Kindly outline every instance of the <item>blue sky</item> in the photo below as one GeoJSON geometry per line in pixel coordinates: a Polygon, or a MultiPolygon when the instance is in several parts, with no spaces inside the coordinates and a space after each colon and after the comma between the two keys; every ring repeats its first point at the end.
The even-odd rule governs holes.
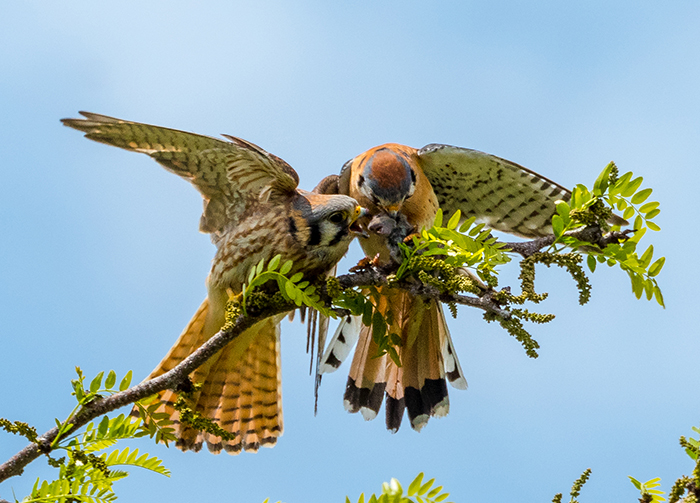
{"type": "MultiPolygon", "coordinates": [[[[163,458],[173,478],[137,472],[116,487],[124,501],[186,501],[216,499],[256,503],[265,500],[328,502],[379,490],[381,482],[395,476],[407,484],[420,470],[437,477],[456,501],[549,501],[589,467],[594,470],[581,501],[634,501],[635,492],[626,475],[645,480],[660,475],[665,490],[692,465],[676,442],[700,423],[697,373],[699,342],[694,297],[700,270],[693,256],[700,245],[693,223],[698,182],[700,8],[696,2],[397,2],[327,2],[37,1],[4,4],[0,24],[0,249],[0,416],[29,422],[44,432],[72,409],[69,381],[77,364],[91,376],[101,370],[134,371],[136,380],[146,376],[174,341],[205,295],[204,281],[214,250],[207,236],[197,232],[202,199],[190,186],[145,157],[90,142],[57,122],[84,110],[211,135],[229,133],[252,141],[294,165],[307,189],[355,155],[386,141],[418,146],[436,142],[475,148],[513,160],[565,185],[591,183],[609,160],[644,177],[661,204],[661,232],[651,235],[657,254],[668,258],[660,279],[668,309],[634,299],[626,275],[614,269],[593,274],[593,298],[587,306],[577,306],[575,286],[562,271],[538,269],[539,289],[551,293],[541,310],[558,314],[555,322],[531,330],[542,346],[539,360],[528,359],[516,341],[466,308],[450,325],[470,389],[451,392],[451,415],[431,422],[419,435],[407,428],[391,436],[379,420],[367,423],[341,408],[347,368],[324,379],[317,418],[313,416],[313,391],[301,325],[284,322],[283,335],[285,434],[274,449],[236,457],[186,453],[143,442],[134,444],[163,458]]],[[[52,476],[44,461],[37,461],[21,476],[0,485],[0,497],[25,496],[37,476],[52,476]]],[[[26,444],[22,439],[0,435],[0,457],[3,461],[26,444]]],[[[513,267],[503,273],[502,285],[513,281],[518,272],[513,267]]],[[[355,244],[343,267],[360,257],[355,244]]]]}

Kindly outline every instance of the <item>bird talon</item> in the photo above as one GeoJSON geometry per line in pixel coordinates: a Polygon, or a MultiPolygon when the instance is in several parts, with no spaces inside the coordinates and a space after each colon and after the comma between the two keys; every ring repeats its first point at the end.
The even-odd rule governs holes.
{"type": "Polygon", "coordinates": [[[370,269],[372,265],[372,260],[368,257],[364,257],[359,260],[357,264],[349,269],[349,272],[354,273],[362,272],[370,269]]]}

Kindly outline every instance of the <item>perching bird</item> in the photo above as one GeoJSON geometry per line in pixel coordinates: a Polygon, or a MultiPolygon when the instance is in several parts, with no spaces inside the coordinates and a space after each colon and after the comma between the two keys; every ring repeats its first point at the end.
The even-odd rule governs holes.
{"type": "MultiPolygon", "coordinates": [[[[397,144],[386,144],[371,149],[346,163],[339,174],[326,177],[314,190],[320,193],[349,195],[370,211],[370,238],[359,238],[367,257],[379,256],[381,262],[390,261],[396,244],[388,241],[395,227],[404,225],[413,233],[431,225],[439,207],[447,217],[459,209],[463,220],[473,216],[493,229],[531,238],[550,234],[556,199],[568,200],[571,194],[567,189],[536,173],[509,161],[478,151],[445,145],[433,144],[417,149],[397,144]]],[[[351,412],[361,412],[365,419],[374,419],[385,400],[387,429],[398,431],[405,408],[413,429],[420,430],[431,416],[444,416],[450,410],[445,376],[455,388],[466,389],[467,384],[456,356],[440,302],[412,296],[405,291],[383,288],[379,310],[384,314],[389,308],[393,313],[394,322],[389,330],[401,336],[402,344],[398,349],[402,365],[398,367],[387,355],[376,359],[378,348],[372,337],[372,329],[362,325],[359,319],[348,316],[341,324],[323,356],[319,372],[331,372],[338,368],[359,337],[344,396],[345,408],[351,412]]]]}
{"type": "MultiPolygon", "coordinates": [[[[345,253],[356,232],[362,232],[356,221],[363,212],[355,200],[345,195],[321,195],[297,190],[298,175],[286,162],[247,141],[229,136],[227,141],[161,127],[125,121],[92,113],[80,112],[86,119],[63,119],[65,125],[85,132],[89,139],[149,155],[168,170],[190,181],[204,198],[204,210],[200,223],[200,231],[210,233],[217,249],[207,281],[208,295],[176,343],[149,378],[160,375],[174,367],[222,328],[229,289],[235,294],[240,293],[249,272],[261,259],[267,261],[281,253],[283,261],[292,260],[294,264],[291,274],[302,271],[307,278],[325,275],[345,253]]],[[[179,413],[172,408],[177,394],[170,390],[160,393],[161,405],[157,412],[167,412],[175,422],[178,448],[199,451],[205,441],[211,452],[218,453],[223,449],[234,455],[244,450],[255,452],[261,446],[273,446],[283,429],[282,420],[279,323],[284,314],[257,323],[240,335],[190,376],[194,382],[204,385],[194,396],[194,409],[236,435],[235,440],[225,441],[216,436],[198,431],[179,423],[179,413]]]]}

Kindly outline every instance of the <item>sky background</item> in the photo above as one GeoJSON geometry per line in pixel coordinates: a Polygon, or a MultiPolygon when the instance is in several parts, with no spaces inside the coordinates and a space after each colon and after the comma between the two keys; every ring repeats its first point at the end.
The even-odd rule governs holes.
{"type": "MultiPolygon", "coordinates": [[[[83,110],[211,135],[226,133],[248,139],[289,162],[300,174],[302,188],[311,189],[324,175],[337,172],[345,161],[378,144],[396,142],[418,147],[435,142],[474,148],[510,159],[568,186],[592,182],[609,160],[642,176],[661,204],[660,231],[646,237],[668,261],[659,279],[668,308],[634,298],[626,274],[605,268],[594,273],[591,303],[578,307],[576,287],[563,271],[539,268],[537,288],[552,296],[539,309],[558,315],[550,325],[530,327],[543,349],[534,361],[500,327],[482,322],[480,313],[463,307],[450,325],[470,390],[451,390],[450,416],[432,420],[419,435],[405,425],[395,436],[385,431],[382,418],[369,423],[342,410],[347,365],[323,380],[317,418],[313,414],[313,388],[302,326],[283,322],[285,432],[275,448],[238,456],[185,453],[143,441],[133,444],[163,459],[173,478],[136,470],[115,488],[122,501],[144,501],[329,502],[381,490],[381,482],[396,477],[406,485],[422,470],[446,487],[455,502],[551,501],[589,467],[594,470],[581,501],[637,501],[628,474],[642,480],[660,476],[664,491],[693,465],[676,441],[700,423],[697,370],[699,349],[696,294],[700,268],[694,256],[700,245],[694,223],[699,178],[700,98],[700,5],[697,1],[637,2],[612,0],[581,2],[248,1],[191,2],[177,1],[28,1],[3,3],[0,30],[0,416],[33,424],[43,433],[73,408],[70,385],[77,364],[91,377],[101,370],[134,371],[134,383],[146,376],[165,354],[205,296],[204,282],[215,250],[208,237],[197,232],[202,200],[193,188],[146,157],[91,142],[58,122],[83,110]]],[[[24,497],[37,477],[53,478],[53,471],[40,459],[19,476],[0,485],[1,498],[24,497]]],[[[26,445],[25,441],[0,432],[0,462],[26,445]]],[[[502,285],[514,284],[515,265],[503,273],[502,285]]],[[[356,242],[341,271],[360,257],[356,242]]]]}

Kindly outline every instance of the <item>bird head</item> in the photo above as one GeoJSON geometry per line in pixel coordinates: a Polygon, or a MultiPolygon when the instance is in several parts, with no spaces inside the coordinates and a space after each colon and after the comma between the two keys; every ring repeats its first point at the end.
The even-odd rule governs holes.
{"type": "Polygon", "coordinates": [[[295,198],[292,204],[292,230],[308,247],[320,250],[327,248],[335,248],[344,254],[353,238],[358,235],[367,236],[366,231],[360,226],[358,219],[367,215],[367,210],[361,207],[354,198],[343,195],[333,195],[317,194],[299,190],[300,197],[295,198]]]}
{"type": "Polygon", "coordinates": [[[416,173],[411,165],[410,158],[404,151],[394,149],[387,145],[372,150],[361,165],[361,172],[356,179],[357,187],[360,193],[366,197],[381,211],[385,212],[394,217],[399,213],[405,200],[413,195],[416,185],[416,173]]]}

